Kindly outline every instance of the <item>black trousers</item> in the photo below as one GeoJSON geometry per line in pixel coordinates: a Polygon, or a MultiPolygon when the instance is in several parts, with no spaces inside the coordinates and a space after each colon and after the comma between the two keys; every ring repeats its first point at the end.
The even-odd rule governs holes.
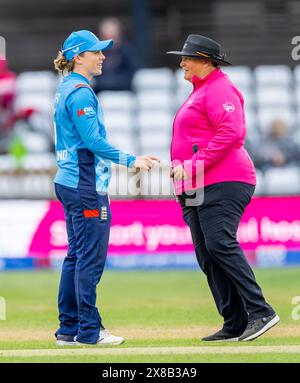
{"type": "Polygon", "coordinates": [[[219,313],[224,319],[223,329],[235,335],[241,335],[250,320],[274,314],[274,310],[264,299],[261,289],[257,283],[253,272],[237,240],[236,236],[238,227],[245,208],[251,200],[255,187],[249,184],[240,182],[223,182],[204,187],[204,199],[202,203],[196,206],[188,206],[186,196],[178,197],[183,210],[183,218],[190,228],[197,259],[199,265],[205,274],[219,313]]]}

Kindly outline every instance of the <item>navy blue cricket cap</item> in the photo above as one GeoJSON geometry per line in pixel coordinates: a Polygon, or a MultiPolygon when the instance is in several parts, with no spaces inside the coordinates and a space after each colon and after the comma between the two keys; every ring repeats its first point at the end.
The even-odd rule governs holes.
{"type": "Polygon", "coordinates": [[[64,42],[61,50],[63,54],[68,61],[72,60],[75,56],[83,52],[88,51],[100,51],[105,50],[111,48],[113,44],[113,40],[102,40],[104,41],[99,40],[97,36],[93,33],[87,30],[76,31],[72,32],[64,42]]]}

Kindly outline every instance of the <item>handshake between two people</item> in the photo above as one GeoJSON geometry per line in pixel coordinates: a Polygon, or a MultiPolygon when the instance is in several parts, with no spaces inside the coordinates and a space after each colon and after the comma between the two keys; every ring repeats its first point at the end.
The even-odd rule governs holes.
{"type": "MultiPolygon", "coordinates": [[[[137,156],[133,167],[139,169],[144,169],[148,171],[152,168],[155,163],[160,163],[160,159],[158,157],[154,156],[148,156],[144,155],[146,156],[137,156]]],[[[185,180],[189,178],[187,173],[182,165],[179,165],[175,167],[170,169],[170,177],[177,181],[185,180]]]]}
{"type": "Polygon", "coordinates": [[[151,170],[151,169],[156,162],[159,163],[160,163],[160,159],[158,157],[154,156],[148,156],[144,155],[146,156],[137,156],[135,161],[133,167],[137,169],[144,169],[148,171],[151,170]]]}

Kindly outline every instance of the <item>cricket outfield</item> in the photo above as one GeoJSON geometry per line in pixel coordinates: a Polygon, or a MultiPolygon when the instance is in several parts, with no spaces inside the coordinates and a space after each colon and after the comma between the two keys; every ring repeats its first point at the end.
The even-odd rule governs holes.
{"type": "Polygon", "coordinates": [[[54,336],[58,323],[57,318],[57,294],[59,279],[59,273],[55,271],[33,271],[3,272],[0,276],[0,295],[4,298],[6,305],[6,320],[0,320],[0,362],[98,362],[102,363],[109,362],[242,362],[300,362],[300,293],[300,268],[283,268],[281,269],[256,269],[255,274],[267,300],[271,303],[281,318],[280,323],[260,338],[251,342],[221,342],[210,344],[200,341],[201,337],[209,334],[220,328],[222,321],[217,312],[203,273],[197,270],[143,271],[105,271],[98,289],[98,303],[105,326],[114,334],[124,336],[127,340],[123,345],[116,347],[80,346],[64,348],[56,346],[54,336]]]}

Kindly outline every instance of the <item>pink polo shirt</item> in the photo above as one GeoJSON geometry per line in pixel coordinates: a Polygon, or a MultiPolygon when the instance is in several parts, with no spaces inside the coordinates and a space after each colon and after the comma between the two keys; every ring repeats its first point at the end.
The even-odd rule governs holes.
{"type": "Polygon", "coordinates": [[[220,69],[217,68],[203,79],[193,75],[194,90],[177,112],[174,120],[171,147],[171,157],[173,166],[185,162],[185,168],[191,178],[183,183],[174,182],[177,195],[181,193],[182,189],[187,191],[199,187],[227,181],[238,181],[256,185],[255,169],[251,159],[244,147],[246,131],[245,122],[244,101],[242,96],[229,79],[220,69]],[[198,174],[197,178],[204,181],[195,182],[195,174],[198,174]],[[198,149],[197,153],[192,152],[195,144],[198,149]],[[204,178],[198,175],[204,174],[204,178]]]}

